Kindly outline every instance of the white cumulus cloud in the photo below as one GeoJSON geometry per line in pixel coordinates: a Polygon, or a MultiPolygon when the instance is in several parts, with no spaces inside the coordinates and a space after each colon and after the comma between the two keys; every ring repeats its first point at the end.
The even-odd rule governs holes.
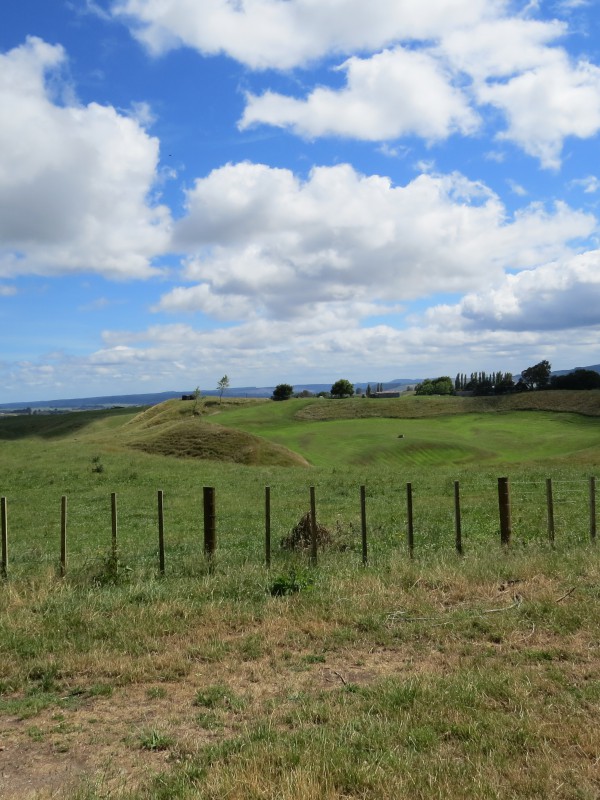
{"type": "Polygon", "coordinates": [[[468,294],[457,306],[461,319],[481,328],[520,331],[536,331],[576,329],[600,325],[600,250],[592,250],[572,257],[545,264],[535,269],[514,275],[507,275],[497,287],[485,292],[468,294]]]}
{"type": "Polygon", "coordinates": [[[499,138],[512,141],[530,155],[539,159],[543,167],[558,168],[561,162],[561,153],[564,141],[567,137],[590,138],[596,135],[600,129],[600,68],[587,62],[580,62],[574,66],[569,63],[565,54],[558,51],[553,61],[522,73],[505,82],[489,83],[478,89],[478,100],[495,106],[504,112],[508,121],[508,127],[498,134],[499,138]]]}
{"type": "Polygon", "coordinates": [[[114,278],[143,278],[152,274],[151,259],[166,248],[171,217],[165,207],[150,205],[148,198],[156,176],[158,141],[148,135],[136,120],[118,113],[114,108],[93,103],[86,106],[57,99],[48,85],[47,75],[67,60],[63,48],[32,37],[23,45],[0,56],[0,277],[27,273],[52,274],[92,271],[114,278]]]}
{"type": "Polygon", "coordinates": [[[319,0],[169,0],[117,0],[113,7],[113,14],[129,21],[136,35],[152,52],[159,53],[183,45],[194,48],[206,55],[224,53],[254,69],[274,68],[283,70],[303,65],[332,53],[346,53],[377,50],[396,40],[429,39],[439,37],[442,33],[473,24],[496,14],[504,5],[503,0],[428,0],[427,4],[418,0],[319,0]]]}
{"type": "Polygon", "coordinates": [[[445,139],[455,130],[467,135],[476,129],[478,120],[463,93],[452,85],[440,62],[426,53],[398,48],[387,50],[368,59],[351,58],[341,66],[347,77],[347,86],[340,91],[323,87],[317,88],[304,100],[287,97],[269,91],[260,96],[248,95],[247,104],[239,126],[243,129],[257,123],[289,127],[302,136],[311,137],[327,135],[338,135],[376,141],[393,139],[412,134],[431,140],[445,139]]]}
{"type": "Polygon", "coordinates": [[[570,182],[569,187],[574,188],[578,187],[582,189],[585,194],[595,194],[600,188],[600,181],[597,176],[589,175],[580,179],[576,179],[570,182]]]}
{"type": "MultiPolygon", "coordinates": [[[[600,131],[600,69],[590,62],[572,57],[558,43],[569,34],[567,21],[531,18],[541,11],[534,2],[517,12],[513,4],[499,0],[369,0],[204,0],[116,0],[112,14],[126,21],[140,40],[155,53],[182,46],[192,47],[205,56],[224,53],[250,68],[288,70],[327,58],[340,58],[347,84],[341,88],[315,84],[301,98],[274,91],[248,92],[246,107],[239,123],[241,129],[260,124],[285,127],[306,138],[335,135],[371,141],[390,142],[412,134],[431,142],[444,139],[455,133],[470,135],[480,128],[480,117],[497,127],[497,111],[505,121],[497,136],[516,145],[548,169],[560,166],[564,143],[569,137],[592,138],[600,131]]],[[[581,3],[574,1],[555,8],[565,14],[581,3]]],[[[312,79],[309,73],[303,75],[303,84],[312,79]]]]}
{"type": "Polygon", "coordinates": [[[198,181],[187,195],[187,215],[175,227],[174,247],[189,255],[183,276],[192,285],[176,287],[162,297],[157,310],[199,312],[223,319],[312,317],[316,303],[345,309],[346,314],[361,315],[357,305],[379,303],[393,304],[441,292],[475,291],[501,278],[505,270],[521,270],[573,252],[569,243],[594,232],[596,219],[560,203],[550,209],[530,204],[511,218],[497,196],[481,183],[472,182],[461,175],[421,175],[405,186],[395,186],[387,177],[361,175],[349,165],[316,168],[302,181],[290,171],[246,162],[224,166],[198,181]]]}

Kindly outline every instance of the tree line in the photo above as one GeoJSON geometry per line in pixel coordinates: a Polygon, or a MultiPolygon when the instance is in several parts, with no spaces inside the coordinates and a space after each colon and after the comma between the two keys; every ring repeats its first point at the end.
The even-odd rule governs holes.
{"type": "Polygon", "coordinates": [[[497,395],[515,392],[522,392],[549,389],[591,389],[600,388],[600,374],[592,370],[580,368],[564,375],[551,375],[551,363],[547,359],[524,369],[516,382],[512,373],[499,371],[488,373],[484,371],[472,372],[468,377],[466,373],[458,373],[453,383],[449,376],[443,376],[433,379],[428,379],[416,386],[415,393],[419,395],[445,395],[465,392],[475,395],[497,395]]]}
{"type": "MultiPolygon", "coordinates": [[[[577,369],[565,375],[551,375],[551,365],[549,361],[544,360],[523,370],[516,383],[512,373],[499,371],[489,373],[484,371],[457,374],[454,380],[448,375],[424,380],[415,387],[415,395],[452,395],[462,393],[477,395],[493,395],[549,389],[591,389],[600,388],[600,374],[592,370],[577,369]]],[[[335,398],[352,397],[355,393],[354,385],[345,379],[340,379],[332,385],[330,392],[321,392],[320,395],[335,398]]],[[[273,389],[272,400],[285,400],[294,396],[293,386],[289,384],[280,384],[273,389]]],[[[368,384],[365,395],[369,397],[383,391],[383,384],[378,382],[374,392],[368,384]]],[[[310,392],[305,391],[295,396],[311,396],[310,392]]]]}
{"type": "Polygon", "coordinates": [[[516,388],[512,373],[499,371],[492,373],[486,373],[484,370],[479,372],[472,372],[469,377],[464,373],[457,374],[454,383],[454,390],[456,393],[465,392],[470,392],[476,395],[481,395],[504,394],[512,391],[516,388]]]}

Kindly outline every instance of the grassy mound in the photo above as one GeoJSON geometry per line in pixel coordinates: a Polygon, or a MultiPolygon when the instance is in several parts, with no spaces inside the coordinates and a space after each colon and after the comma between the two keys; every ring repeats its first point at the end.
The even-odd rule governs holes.
{"type": "Polygon", "coordinates": [[[249,465],[272,466],[306,466],[307,462],[303,457],[281,446],[251,433],[226,427],[213,421],[207,422],[204,416],[219,410],[219,406],[176,400],[167,402],[146,410],[130,421],[127,427],[127,440],[128,446],[153,454],[184,458],[207,459],[249,465]]]}
{"type": "Polygon", "coordinates": [[[254,435],[215,424],[208,424],[200,421],[188,420],[168,427],[164,430],[159,430],[154,436],[130,442],[130,446],[152,454],[180,457],[226,461],[246,465],[277,466],[307,466],[305,459],[281,446],[274,444],[254,435]]]}

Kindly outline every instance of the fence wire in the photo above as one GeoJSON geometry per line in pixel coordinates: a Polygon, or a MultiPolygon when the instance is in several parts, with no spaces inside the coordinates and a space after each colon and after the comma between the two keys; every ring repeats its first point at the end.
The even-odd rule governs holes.
{"type": "MultiPolygon", "coordinates": [[[[89,492],[68,497],[66,523],[66,572],[104,575],[116,555],[120,569],[156,573],[159,562],[158,516],[157,492],[147,487],[125,486],[116,491],[116,554],[113,550],[113,528],[110,493],[89,492]]],[[[37,569],[61,568],[61,495],[43,503],[35,488],[5,499],[6,573],[15,575],[37,569]]],[[[242,497],[233,488],[216,487],[217,558],[223,565],[265,561],[265,486],[255,482],[251,492],[242,497]]],[[[163,494],[166,572],[185,573],[205,569],[203,505],[202,493],[171,489],[163,494]]],[[[366,486],[366,526],[370,562],[381,561],[400,548],[406,548],[408,533],[407,483],[388,477],[366,486]]],[[[414,553],[454,548],[457,522],[454,481],[447,480],[437,487],[432,480],[426,484],[411,484],[414,553]]],[[[331,534],[330,546],[343,558],[360,558],[362,524],[359,487],[334,475],[316,489],[316,518],[331,534]]],[[[587,541],[595,530],[595,480],[558,480],[552,482],[554,539],[569,543],[587,541]]],[[[500,528],[497,485],[475,479],[460,482],[460,525],[464,547],[499,541],[500,528]]],[[[548,541],[550,515],[546,480],[516,480],[510,483],[513,542],[548,541]]],[[[292,489],[288,486],[271,488],[271,553],[273,560],[287,558],[280,544],[310,509],[308,484],[292,489]]]]}

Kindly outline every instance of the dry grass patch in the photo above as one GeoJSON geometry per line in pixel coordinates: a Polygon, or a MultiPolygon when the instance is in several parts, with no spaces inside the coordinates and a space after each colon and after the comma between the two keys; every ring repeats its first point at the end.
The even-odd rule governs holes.
{"type": "Polygon", "coordinates": [[[568,554],[517,553],[486,559],[393,560],[386,569],[317,568],[312,587],[290,596],[272,597],[267,589],[273,576],[250,567],[244,576],[215,573],[203,578],[144,585],[99,587],[87,590],[51,579],[0,587],[6,612],[0,617],[4,692],[0,697],[0,771],[6,798],[61,796],[73,800],[107,797],[142,798],[292,797],[428,798],[435,797],[596,797],[600,733],[595,722],[600,706],[600,625],[597,559],[588,551],[568,554]],[[235,594],[243,576],[245,598],[235,594]]]}

